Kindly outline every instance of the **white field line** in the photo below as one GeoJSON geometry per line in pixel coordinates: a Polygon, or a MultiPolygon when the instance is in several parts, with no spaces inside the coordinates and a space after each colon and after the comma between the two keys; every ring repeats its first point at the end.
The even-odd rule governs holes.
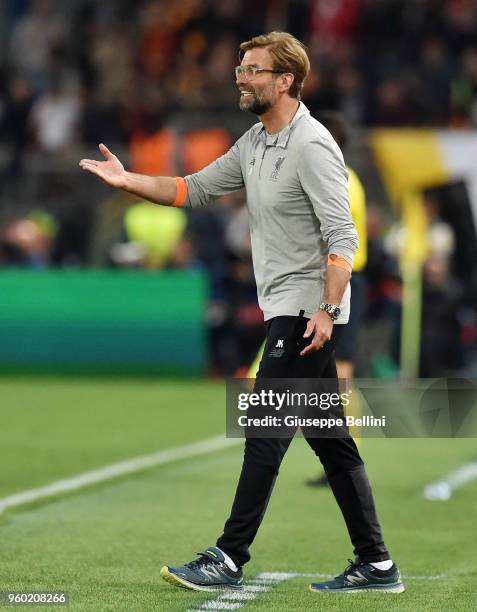
{"type": "Polygon", "coordinates": [[[0,499],[0,514],[7,509],[20,506],[43,499],[69,492],[78,490],[91,485],[111,480],[118,477],[131,474],[161,465],[188,458],[204,455],[230,447],[243,441],[239,439],[231,439],[220,436],[175,448],[133,458],[109,465],[68,478],[56,481],[43,487],[23,491],[0,499]]]}
{"type": "MultiPolygon", "coordinates": [[[[265,592],[270,592],[276,585],[287,580],[295,578],[332,578],[334,574],[314,573],[303,573],[265,572],[258,575],[245,584],[241,591],[226,591],[203,603],[199,607],[190,608],[187,612],[204,612],[210,610],[237,610],[242,608],[265,592]]],[[[446,578],[445,575],[414,576],[408,575],[403,577],[403,580],[414,580],[431,581],[446,578]]]]}
{"type": "Polygon", "coordinates": [[[192,608],[187,612],[204,612],[210,610],[238,610],[251,601],[255,600],[261,594],[271,591],[277,584],[297,575],[290,573],[263,573],[257,575],[254,579],[250,580],[251,584],[245,584],[242,590],[238,591],[228,591],[222,592],[217,596],[203,603],[198,607],[192,608]]]}
{"type": "Polygon", "coordinates": [[[423,494],[426,499],[434,501],[436,500],[443,501],[450,499],[453,491],[477,479],[477,462],[472,462],[463,465],[443,479],[437,482],[431,483],[424,488],[423,494]]]}

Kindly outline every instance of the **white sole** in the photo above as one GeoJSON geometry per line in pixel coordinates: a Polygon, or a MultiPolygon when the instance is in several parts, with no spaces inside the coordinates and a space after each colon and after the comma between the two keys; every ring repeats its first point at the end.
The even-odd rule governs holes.
{"type": "Polygon", "coordinates": [[[205,592],[212,592],[232,590],[233,591],[238,591],[242,589],[242,585],[234,587],[232,586],[210,586],[206,587],[202,586],[192,583],[173,574],[169,570],[168,566],[163,566],[160,571],[160,575],[165,581],[174,586],[191,590],[205,592]]]}
{"type": "Polygon", "coordinates": [[[330,589],[313,589],[311,584],[309,586],[309,590],[314,593],[334,593],[332,594],[340,593],[351,594],[349,593],[372,592],[393,593],[397,594],[405,591],[405,588],[403,584],[399,584],[394,586],[386,587],[367,587],[351,589],[339,589],[334,590],[330,589]]]}

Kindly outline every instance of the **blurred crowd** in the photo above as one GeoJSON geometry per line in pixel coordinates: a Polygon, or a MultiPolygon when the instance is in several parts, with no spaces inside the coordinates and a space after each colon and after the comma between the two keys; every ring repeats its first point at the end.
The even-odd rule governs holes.
{"type": "MultiPolygon", "coordinates": [[[[306,43],[313,65],[302,96],[312,112],[324,108],[338,111],[354,126],[396,126],[469,127],[477,125],[477,1],[471,0],[148,0],[2,0],[0,8],[0,266],[26,266],[41,269],[51,266],[88,265],[204,270],[210,279],[210,299],[207,317],[211,343],[211,373],[233,374],[251,362],[263,336],[262,317],[256,302],[244,193],[233,194],[204,212],[157,208],[105,190],[85,192],[85,178],[74,171],[56,174],[47,170],[102,141],[129,153],[134,142],[196,113],[202,122],[237,110],[237,96],[233,73],[239,42],[271,29],[288,30],[306,43]],[[36,158],[37,168],[25,167],[28,155],[36,158]],[[39,187],[29,190],[35,173],[39,187]]],[[[386,343],[375,362],[364,351],[366,367],[357,374],[393,375],[398,367],[401,292],[399,270],[399,227],[395,220],[386,216],[381,202],[368,210],[368,336],[374,348],[386,343]]],[[[450,227],[436,226],[439,215],[429,204],[429,223],[448,250],[430,258],[425,267],[424,297],[434,309],[432,330],[424,329],[422,353],[426,355],[420,373],[430,376],[463,371],[466,340],[475,332],[475,321],[465,325],[454,304],[456,279],[451,268],[456,244],[450,227]],[[443,339],[437,352],[436,335],[443,339]]]]}
{"type": "Polygon", "coordinates": [[[19,175],[25,152],[33,149],[48,155],[62,155],[76,145],[104,142],[129,144],[136,134],[155,133],[175,112],[195,110],[212,113],[238,105],[233,73],[239,42],[269,29],[287,29],[306,43],[313,65],[303,93],[303,100],[313,109],[339,110],[352,124],[375,126],[477,126],[477,2],[473,0],[107,0],[3,0],[0,4],[0,142],[8,147],[8,174],[19,175]]]}
{"type": "Polygon", "coordinates": [[[313,107],[339,110],[353,123],[368,125],[392,125],[460,126],[477,124],[477,3],[473,0],[102,0],[5,0],[1,3],[0,108],[2,140],[10,142],[19,156],[22,148],[32,144],[46,153],[60,153],[76,142],[128,142],[136,131],[156,131],[172,111],[196,109],[215,110],[237,104],[233,73],[239,42],[268,29],[288,29],[307,44],[313,67],[302,98],[313,107]]]}

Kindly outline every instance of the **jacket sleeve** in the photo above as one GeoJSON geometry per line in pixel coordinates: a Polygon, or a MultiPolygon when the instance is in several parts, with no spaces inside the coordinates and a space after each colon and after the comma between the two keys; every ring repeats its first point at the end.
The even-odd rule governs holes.
{"type": "Polygon", "coordinates": [[[239,141],[230,148],[228,152],[198,172],[185,177],[188,190],[186,205],[192,207],[204,206],[221,196],[244,188],[244,181],[242,173],[240,157],[239,141]]]}
{"type": "Polygon", "coordinates": [[[323,238],[328,247],[328,253],[343,257],[352,267],[355,252],[358,245],[357,233],[352,219],[349,202],[348,176],[341,152],[336,143],[330,138],[318,137],[312,141],[306,143],[301,152],[298,168],[298,174],[304,191],[308,197],[319,221],[323,238]]]}

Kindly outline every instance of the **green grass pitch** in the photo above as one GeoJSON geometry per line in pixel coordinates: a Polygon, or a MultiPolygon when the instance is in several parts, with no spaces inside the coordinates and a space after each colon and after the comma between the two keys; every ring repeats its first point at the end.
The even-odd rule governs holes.
{"type": "MultiPolygon", "coordinates": [[[[192,560],[196,552],[214,543],[227,517],[241,463],[241,445],[195,458],[188,458],[4,513],[0,518],[0,591],[69,591],[71,611],[134,610],[186,611],[214,601],[214,595],[174,589],[160,579],[159,570],[164,563],[178,564],[192,560]]],[[[0,380],[0,498],[128,458],[202,440],[223,433],[225,424],[225,387],[220,383],[182,381],[31,379],[0,380]]],[[[404,576],[407,591],[402,594],[317,595],[306,591],[310,577],[299,576],[280,583],[243,606],[242,610],[303,610],[309,608],[349,611],[416,610],[477,610],[477,572],[475,560],[475,518],[477,514],[477,482],[458,490],[448,502],[428,502],[421,497],[422,487],[477,456],[476,440],[367,440],[363,441],[362,452],[372,482],[387,543],[404,576]]],[[[250,580],[262,572],[335,574],[342,571],[352,553],[342,520],[329,490],[309,490],[303,482],[318,471],[319,463],[302,439],[296,439],[286,457],[265,519],[252,549],[253,558],[244,571],[250,580]]]]}

